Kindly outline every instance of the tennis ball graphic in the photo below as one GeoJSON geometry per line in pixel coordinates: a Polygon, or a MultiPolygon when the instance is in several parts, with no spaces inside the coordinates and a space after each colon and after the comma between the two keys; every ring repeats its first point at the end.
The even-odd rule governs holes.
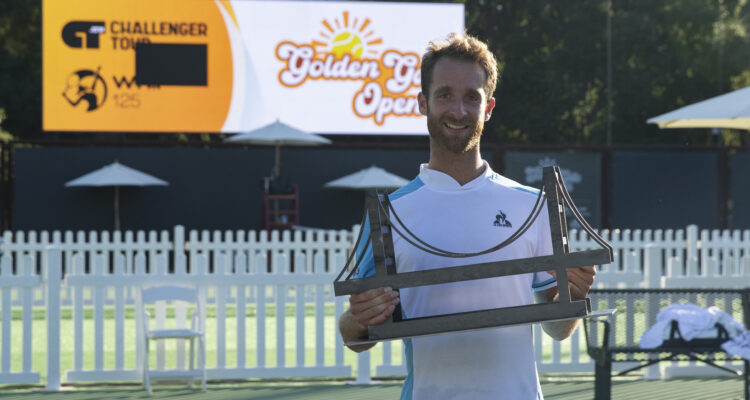
{"type": "Polygon", "coordinates": [[[341,58],[343,55],[348,54],[353,58],[360,58],[363,50],[362,40],[357,36],[349,32],[344,32],[335,36],[332,43],[332,52],[336,58],[341,58]]]}

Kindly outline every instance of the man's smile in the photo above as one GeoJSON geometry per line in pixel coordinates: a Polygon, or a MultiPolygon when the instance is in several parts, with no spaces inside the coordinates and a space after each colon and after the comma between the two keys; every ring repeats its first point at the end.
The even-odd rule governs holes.
{"type": "Polygon", "coordinates": [[[444,122],[444,125],[451,130],[462,130],[468,128],[469,125],[467,124],[459,124],[447,122],[444,122]]]}

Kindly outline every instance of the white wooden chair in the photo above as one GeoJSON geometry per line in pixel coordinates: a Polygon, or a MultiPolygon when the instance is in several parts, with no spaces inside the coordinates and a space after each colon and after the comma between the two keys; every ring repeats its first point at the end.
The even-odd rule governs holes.
{"type": "Polygon", "coordinates": [[[195,379],[202,379],[202,390],[206,392],[205,349],[205,317],[201,312],[202,306],[197,289],[193,288],[177,286],[157,286],[141,289],[138,310],[143,319],[141,338],[142,348],[144,352],[142,359],[143,383],[144,387],[151,393],[151,379],[186,379],[191,387],[195,379]],[[149,370],[149,349],[151,341],[165,340],[167,339],[186,340],[190,342],[189,361],[189,370],[149,370]],[[195,305],[195,310],[192,314],[190,329],[151,329],[150,314],[146,309],[146,305],[156,305],[159,301],[167,304],[181,302],[195,305]],[[195,341],[199,342],[197,352],[195,350],[195,341]],[[193,366],[197,355],[197,366],[193,366]]]}

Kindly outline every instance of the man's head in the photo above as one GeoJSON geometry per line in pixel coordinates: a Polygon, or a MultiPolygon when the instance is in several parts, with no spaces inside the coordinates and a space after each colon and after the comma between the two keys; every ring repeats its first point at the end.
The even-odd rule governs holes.
{"type": "Polygon", "coordinates": [[[423,56],[420,69],[422,92],[427,96],[431,87],[434,68],[437,61],[443,58],[451,58],[475,63],[479,65],[485,73],[486,79],[484,88],[487,99],[492,98],[497,84],[498,76],[497,62],[495,56],[488,48],[486,44],[477,38],[469,35],[454,32],[448,35],[447,40],[435,42],[430,42],[423,56]]]}
{"type": "Polygon", "coordinates": [[[446,41],[438,42],[431,42],[423,57],[421,67],[422,91],[419,96],[420,111],[427,116],[428,128],[431,139],[438,145],[453,153],[460,154],[477,147],[485,121],[489,119],[495,102],[492,97],[497,81],[497,63],[494,56],[484,43],[473,37],[455,33],[450,35],[446,41]]]}

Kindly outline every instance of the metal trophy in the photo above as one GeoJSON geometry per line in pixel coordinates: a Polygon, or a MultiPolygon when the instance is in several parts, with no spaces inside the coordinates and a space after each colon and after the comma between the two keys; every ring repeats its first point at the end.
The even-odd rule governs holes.
{"type": "Polygon", "coordinates": [[[400,303],[388,320],[381,324],[368,327],[368,338],[345,343],[351,345],[462,331],[571,319],[610,316],[615,310],[592,311],[589,298],[572,301],[566,272],[567,268],[611,263],[613,259],[613,248],[591,228],[575,206],[565,186],[558,167],[544,167],[543,172],[543,184],[531,213],[517,231],[503,242],[487,250],[475,253],[455,253],[436,248],[418,238],[403,224],[393,208],[386,194],[368,193],[365,202],[366,212],[370,222],[369,240],[372,245],[374,260],[375,276],[356,279],[352,277],[362,259],[356,260],[356,252],[363,235],[362,231],[345,266],[334,282],[335,296],[356,294],[373,288],[390,287],[396,290],[405,288],[552,270],[556,271],[559,294],[559,301],[547,303],[499,308],[410,319],[402,317],[400,303]],[[410,244],[426,252],[447,257],[471,257],[496,251],[505,247],[523,235],[532,225],[544,207],[543,196],[545,192],[553,249],[553,255],[450,267],[406,273],[397,273],[393,245],[393,232],[398,233],[410,244]],[[565,211],[565,205],[569,208],[583,229],[603,248],[570,253],[565,211]]]}

